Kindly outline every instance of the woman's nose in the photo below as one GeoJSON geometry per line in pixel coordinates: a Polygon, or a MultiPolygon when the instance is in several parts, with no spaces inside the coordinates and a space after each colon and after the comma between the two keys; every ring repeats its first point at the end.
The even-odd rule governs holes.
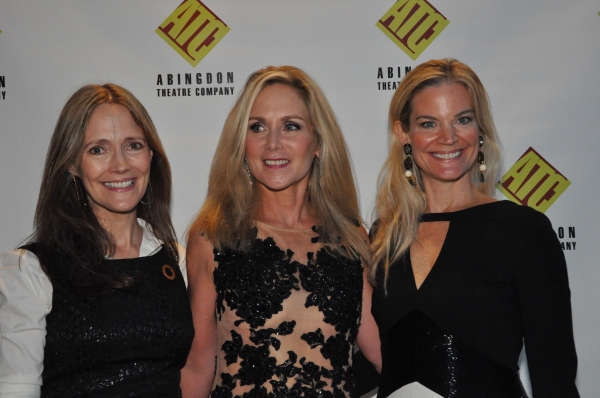
{"type": "Polygon", "coordinates": [[[270,130],[267,137],[267,148],[271,150],[276,150],[281,148],[281,139],[280,132],[276,130],[270,130]]]}
{"type": "Polygon", "coordinates": [[[442,126],[439,138],[439,142],[444,144],[447,145],[451,145],[457,142],[457,138],[456,131],[455,127],[453,125],[450,125],[446,126],[442,126]]]}
{"type": "Polygon", "coordinates": [[[112,157],[111,158],[111,171],[118,172],[116,173],[121,173],[128,170],[129,168],[129,163],[126,155],[121,151],[115,151],[112,157]]]}

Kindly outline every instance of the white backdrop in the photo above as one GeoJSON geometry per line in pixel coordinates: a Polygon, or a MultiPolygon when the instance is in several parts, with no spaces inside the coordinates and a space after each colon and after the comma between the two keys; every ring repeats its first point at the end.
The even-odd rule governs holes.
{"type": "Polygon", "coordinates": [[[375,194],[375,180],[387,151],[386,114],[393,91],[379,89],[378,83],[398,81],[397,71],[433,58],[454,57],[468,64],[477,72],[490,94],[496,123],[505,148],[506,170],[531,146],[572,183],[546,212],[557,231],[562,226],[571,282],[575,335],[579,359],[578,385],[583,398],[600,394],[600,315],[600,272],[596,262],[600,234],[598,152],[600,148],[600,2],[589,0],[453,0],[428,1],[451,22],[414,61],[375,26],[395,0],[254,0],[207,0],[203,2],[231,29],[194,68],[154,31],[179,5],[181,0],[105,0],[96,2],[75,0],[0,0],[0,218],[0,251],[13,249],[32,232],[32,222],[46,149],[59,112],[69,96],[83,84],[113,82],[128,88],[141,100],[153,118],[172,164],[174,179],[172,217],[180,238],[204,199],[209,168],[223,122],[245,80],[252,71],[268,65],[291,64],[305,69],[320,83],[341,122],[353,158],[364,217],[370,222],[375,194]],[[232,86],[234,95],[195,96],[195,89],[232,86]],[[157,88],[191,88],[192,97],[158,97],[157,88]],[[215,84],[218,73],[233,73],[233,83],[215,84]],[[192,73],[192,84],[184,85],[185,73],[192,73]],[[175,85],[167,85],[167,74],[175,75],[175,85]],[[202,84],[196,84],[196,73],[202,74],[202,84]],[[177,74],[181,74],[182,84],[177,85],[177,74]],[[391,66],[394,78],[386,77],[391,66]],[[207,84],[208,74],[213,78],[213,84],[207,84]],[[385,78],[377,78],[380,67],[385,78]],[[164,85],[156,85],[160,74],[164,85]]]}

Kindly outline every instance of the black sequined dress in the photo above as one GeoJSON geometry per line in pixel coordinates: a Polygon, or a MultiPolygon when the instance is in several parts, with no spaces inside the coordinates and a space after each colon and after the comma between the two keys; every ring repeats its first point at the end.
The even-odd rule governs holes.
{"type": "Polygon", "coordinates": [[[357,334],[361,311],[363,280],[363,269],[360,261],[354,261],[333,255],[324,250],[315,229],[302,231],[281,229],[257,222],[257,237],[247,253],[231,250],[215,251],[214,281],[217,291],[218,352],[215,379],[211,397],[355,397],[351,366],[351,355],[357,334]]]}
{"type": "Polygon", "coordinates": [[[506,201],[500,201],[449,213],[424,214],[421,222],[449,222],[449,228],[437,260],[421,286],[417,290],[409,252],[389,268],[387,295],[383,286],[383,272],[379,273],[373,295],[372,312],[378,324],[382,346],[382,370],[378,398],[393,397],[411,398],[432,397],[455,398],[524,398],[518,375],[518,360],[524,341],[526,350],[533,397],[579,398],[575,383],[577,362],[573,337],[567,270],[560,244],[547,218],[535,210],[506,201]]]}
{"type": "Polygon", "coordinates": [[[180,383],[180,370],[185,363],[194,334],[190,307],[183,278],[177,262],[164,245],[158,252],[147,257],[127,259],[106,260],[106,267],[113,267],[116,272],[135,277],[136,284],[130,289],[112,291],[96,297],[81,297],[75,296],[55,285],[53,289],[52,309],[47,318],[42,392],[41,397],[181,397],[180,383]]]}

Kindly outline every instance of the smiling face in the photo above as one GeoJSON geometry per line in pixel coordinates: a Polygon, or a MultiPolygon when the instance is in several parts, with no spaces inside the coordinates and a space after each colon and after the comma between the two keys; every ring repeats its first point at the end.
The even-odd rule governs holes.
{"type": "Polygon", "coordinates": [[[152,151],[148,146],[142,130],[134,121],[128,109],[121,105],[108,103],[99,106],[94,112],[91,117],[84,136],[80,165],[72,173],[79,176],[87,194],[88,202],[94,212],[99,219],[107,219],[116,214],[128,214],[135,213],[138,204],[145,194],[150,174],[152,151]]]}
{"type": "Polygon", "coordinates": [[[466,88],[459,84],[454,83],[426,88],[413,96],[409,131],[403,131],[400,121],[394,123],[394,132],[402,144],[411,143],[413,150],[413,158],[420,170],[422,179],[425,185],[438,182],[453,182],[460,181],[470,182],[470,171],[476,161],[479,145],[480,130],[476,120],[472,101],[466,88]]]}
{"type": "Polygon", "coordinates": [[[260,189],[267,189],[271,191],[279,191],[298,188],[306,190],[312,163],[315,156],[318,156],[317,139],[312,126],[308,109],[296,89],[282,84],[275,84],[264,87],[257,97],[251,109],[246,140],[246,158],[251,172],[260,189]]]}

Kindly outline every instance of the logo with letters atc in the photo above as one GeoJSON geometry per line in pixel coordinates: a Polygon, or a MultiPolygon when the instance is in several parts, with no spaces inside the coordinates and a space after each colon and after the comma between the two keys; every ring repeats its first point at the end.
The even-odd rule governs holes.
{"type": "Polygon", "coordinates": [[[531,207],[541,212],[545,212],[556,200],[571,184],[565,177],[532,148],[530,147],[522,156],[508,171],[496,185],[496,188],[500,190],[507,198],[517,203],[531,207]]]}
{"type": "Polygon", "coordinates": [[[450,22],[434,7],[426,0],[398,0],[381,18],[375,25],[384,33],[413,60],[416,60],[421,54],[435,39],[446,27],[450,22]]]}
{"type": "Polygon", "coordinates": [[[162,38],[189,63],[194,67],[209,53],[231,29],[199,0],[186,0],[181,3],[161,25],[154,31],[162,38]]]}

